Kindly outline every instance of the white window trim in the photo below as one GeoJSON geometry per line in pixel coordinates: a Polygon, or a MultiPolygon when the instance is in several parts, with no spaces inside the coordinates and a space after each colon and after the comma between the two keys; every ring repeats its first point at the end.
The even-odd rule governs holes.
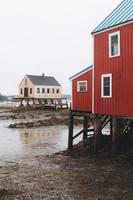
{"type": "Polygon", "coordinates": [[[101,97],[104,98],[112,98],[112,74],[105,74],[101,75],[101,97]],[[104,96],[104,88],[103,85],[104,87],[103,83],[105,83],[103,81],[105,77],[110,77],[110,96],[104,96]]]}
{"type": "Polygon", "coordinates": [[[87,92],[88,91],[87,84],[87,80],[85,81],[78,81],[77,84],[77,92],[87,92]],[[86,91],[80,91],[80,85],[79,87],[80,83],[85,83],[86,85],[86,91]]]}
{"type": "Polygon", "coordinates": [[[110,34],[109,35],[109,58],[118,57],[120,56],[120,31],[116,31],[118,32],[114,32],[110,34]],[[111,55],[111,37],[113,36],[117,35],[118,35],[118,54],[116,55],[111,55]]]}

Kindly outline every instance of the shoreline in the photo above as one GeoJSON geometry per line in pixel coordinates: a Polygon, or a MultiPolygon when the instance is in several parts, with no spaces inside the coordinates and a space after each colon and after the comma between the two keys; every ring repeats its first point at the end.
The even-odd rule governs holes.
{"type": "MultiPolygon", "coordinates": [[[[79,144],[75,145],[73,151],[62,150],[56,153],[51,153],[44,156],[40,150],[40,154],[29,153],[13,161],[9,158],[5,160],[0,159],[0,199],[13,200],[19,199],[30,200],[96,200],[123,200],[127,199],[132,200],[133,196],[132,186],[133,182],[132,178],[133,158],[133,153],[117,155],[113,157],[106,151],[96,154],[93,153],[86,142],[80,142],[79,144]]],[[[58,125],[56,119],[66,121],[69,117],[69,111],[64,110],[62,111],[55,111],[33,110],[20,110],[16,109],[5,109],[4,113],[0,115],[0,120],[10,120],[14,123],[27,123],[27,120],[32,120],[33,124],[38,120],[45,122],[50,119],[55,120],[54,125],[64,126],[64,122],[60,121],[58,125]]],[[[40,148],[45,149],[44,143],[40,141],[37,147],[34,143],[32,151],[34,152],[36,148],[40,148]]],[[[28,134],[24,132],[26,137],[26,144],[28,144],[28,134]]],[[[33,134],[33,129],[31,129],[30,139],[33,134]]],[[[51,123],[46,127],[51,127],[51,132],[52,130],[51,123]]],[[[38,125],[35,129],[37,131],[39,127],[38,125]]],[[[80,124],[81,120],[76,123],[80,124]]],[[[3,113],[4,110],[0,108],[3,113]]],[[[12,135],[13,138],[16,135],[12,135]]]]}

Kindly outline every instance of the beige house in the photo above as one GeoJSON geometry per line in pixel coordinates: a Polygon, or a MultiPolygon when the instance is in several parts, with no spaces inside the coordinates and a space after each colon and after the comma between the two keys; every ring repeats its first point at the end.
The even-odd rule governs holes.
{"type": "Polygon", "coordinates": [[[20,98],[29,99],[56,99],[61,98],[61,86],[57,80],[54,77],[46,76],[43,74],[41,76],[31,75],[25,75],[25,77],[24,77],[19,85],[19,93],[18,97],[20,98]]]}

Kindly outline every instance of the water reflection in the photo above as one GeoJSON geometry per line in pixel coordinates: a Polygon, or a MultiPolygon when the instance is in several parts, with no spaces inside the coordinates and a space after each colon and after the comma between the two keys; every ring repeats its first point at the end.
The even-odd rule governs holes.
{"type": "MultiPolygon", "coordinates": [[[[45,155],[53,153],[63,149],[67,148],[68,136],[68,127],[66,126],[58,126],[44,127],[33,129],[11,129],[7,128],[10,122],[8,121],[0,121],[0,157],[5,159],[8,158],[13,159],[17,157],[22,157],[36,155],[45,155]]],[[[77,132],[80,128],[80,127],[76,127],[75,132],[77,132]]],[[[78,141],[74,141],[77,142],[81,139],[79,137],[78,141]]]]}
{"type": "Polygon", "coordinates": [[[41,145],[41,144],[45,146],[47,144],[54,146],[53,145],[57,146],[58,143],[62,143],[65,149],[66,145],[66,140],[68,132],[68,128],[66,127],[56,127],[55,126],[46,128],[43,127],[35,129],[33,129],[21,130],[20,136],[20,140],[25,147],[32,147],[36,145],[41,145]],[[62,136],[63,134],[63,138],[62,136]]]}

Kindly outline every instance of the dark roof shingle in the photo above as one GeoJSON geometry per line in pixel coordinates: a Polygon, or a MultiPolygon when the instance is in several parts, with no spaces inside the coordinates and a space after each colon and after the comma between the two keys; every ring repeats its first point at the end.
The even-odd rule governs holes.
{"type": "Polygon", "coordinates": [[[34,85],[47,86],[61,86],[59,82],[53,77],[47,76],[41,76],[31,75],[27,75],[27,76],[31,81],[34,85]]]}

